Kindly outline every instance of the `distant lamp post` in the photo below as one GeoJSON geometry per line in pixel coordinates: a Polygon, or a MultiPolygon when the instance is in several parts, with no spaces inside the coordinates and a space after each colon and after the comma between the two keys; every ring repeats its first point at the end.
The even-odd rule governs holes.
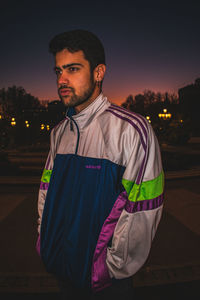
{"type": "Polygon", "coordinates": [[[41,128],[40,126],[41,130],[43,130],[45,129],[45,125],[43,124],[41,124],[41,128]]]}
{"type": "Polygon", "coordinates": [[[0,121],[2,119],[2,115],[0,113],[0,121]]]}
{"type": "Polygon", "coordinates": [[[172,115],[171,113],[168,113],[166,108],[162,110],[164,111],[163,112],[158,114],[158,116],[160,119],[167,120],[171,119],[172,115]]]}
{"type": "Polygon", "coordinates": [[[48,125],[46,125],[47,132],[48,131],[50,130],[50,126],[48,125]]]}
{"type": "Polygon", "coordinates": [[[12,126],[16,126],[16,121],[14,117],[11,119],[11,124],[12,126]]]}
{"type": "Polygon", "coordinates": [[[25,125],[28,129],[30,126],[30,125],[28,121],[26,119],[25,124],[25,125]]]}
{"type": "Polygon", "coordinates": [[[147,119],[149,123],[151,123],[150,116],[146,116],[146,120],[147,119]]]}

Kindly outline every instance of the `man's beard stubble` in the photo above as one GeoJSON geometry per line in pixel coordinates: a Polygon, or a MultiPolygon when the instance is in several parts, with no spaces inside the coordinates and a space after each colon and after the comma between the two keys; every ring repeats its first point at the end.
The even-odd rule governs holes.
{"type": "Polygon", "coordinates": [[[90,83],[90,85],[87,90],[86,89],[82,95],[76,95],[74,88],[69,87],[65,85],[63,85],[58,89],[58,93],[61,100],[63,104],[67,107],[75,107],[89,100],[89,99],[92,95],[94,91],[95,87],[95,83],[93,79],[94,78],[91,78],[90,83]],[[72,95],[62,96],[60,95],[59,90],[61,89],[64,88],[71,89],[72,95]],[[64,100],[66,96],[66,98],[70,97],[71,98],[68,103],[64,103],[66,102],[64,100]]]}

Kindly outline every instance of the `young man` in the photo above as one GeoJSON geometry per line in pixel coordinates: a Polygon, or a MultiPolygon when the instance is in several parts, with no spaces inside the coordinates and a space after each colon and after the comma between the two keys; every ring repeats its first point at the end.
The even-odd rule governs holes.
{"type": "Polygon", "coordinates": [[[110,103],[102,92],[102,83],[106,70],[104,49],[98,38],[92,33],[82,30],[74,30],[56,36],[50,43],[50,50],[55,58],[55,71],[57,78],[58,93],[66,108],[66,118],[54,128],[51,133],[50,150],[42,176],[38,202],[38,210],[39,214],[38,227],[39,237],[37,246],[47,271],[55,275],[60,285],[63,297],[70,299],[78,295],[87,295],[87,299],[133,299],[132,288],[132,277],[141,267],[147,259],[153,238],[160,220],[162,211],[164,179],[158,142],[150,125],[143,117],[110,103]]]}

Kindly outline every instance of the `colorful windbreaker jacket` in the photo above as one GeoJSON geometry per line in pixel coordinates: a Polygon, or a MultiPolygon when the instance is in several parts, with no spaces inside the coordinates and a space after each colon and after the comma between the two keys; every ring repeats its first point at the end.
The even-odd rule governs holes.
{"type": "Polygon", "coordinates": [[[38,227],[39,235],[37,246],[47,271],[53,274],[60,280],[70,279],[76,287],[88,287],[98,291],[110,285],[113,279],[121,279],[131,276],[137,272],[147,259],[154,236],[162,214],[164,179],[159,146],[151,126],[145,118],[109,102],[102,92],[90,105],[79,113],[73,115],[73,110],[69,109],[64,120],[51,130],[50,150],[41,180],[38,202],[39,221],[42,225],[38,227]]]}

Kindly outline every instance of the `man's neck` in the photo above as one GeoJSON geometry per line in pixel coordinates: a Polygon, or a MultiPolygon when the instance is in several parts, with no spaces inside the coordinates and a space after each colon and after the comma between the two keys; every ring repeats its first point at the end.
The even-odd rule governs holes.
{"type": "Polygon", "coordinates": [[[88,100],[81,104],[75,107],[74,107],[77,115],[79,113],[83,110],[93,102],[94,102],[95,99],[101,94],[101,90],[98,90],[98,92],[94,93],[93,94],[88,100]]]}

